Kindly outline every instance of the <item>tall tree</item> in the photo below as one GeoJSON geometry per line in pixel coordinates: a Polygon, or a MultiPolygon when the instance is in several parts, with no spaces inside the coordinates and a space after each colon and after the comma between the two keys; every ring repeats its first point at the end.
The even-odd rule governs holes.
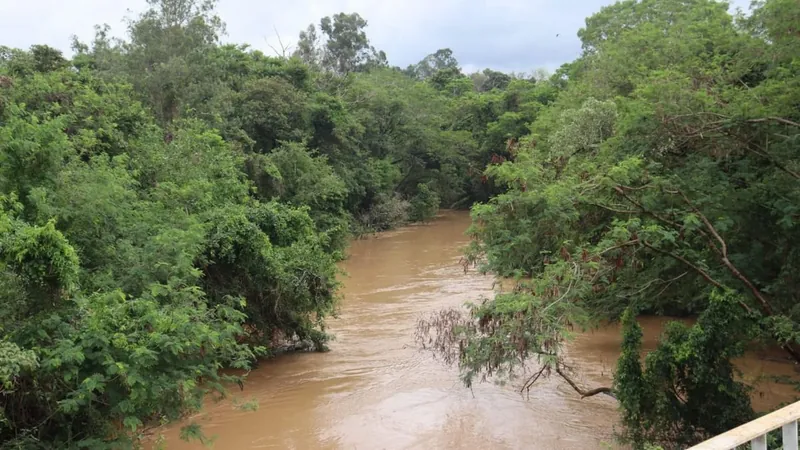
{"type": "Polygon", "coordinates": [[[358,14],[339,13],[332,16],[325,17],[320,20],[319,28],[325,37],[322,43],[322,37],[318,36],[316,27],[311,23],[306,31],[301,32],[296,55],[308,63],[342,75],[376,66],[385,66],[387,62],[385,53],[377,50],[371,46],[364,30],[367,26],[367,21],[358,14]]]}
{"type": "Polygon", "coordinates": [[[452,50],[448,48],[440,49],[433,53],[428,55],[418,63],[410,66],[406,70],[407,74],[420,80],[426,80],[441,70],[450,69],[459,70],[459,65],[457,60],[454,56],[452,50]]]}
{"type": "MultiPolygon", "coordinates": [[[[148,0],[149,9],[128,24],[129,41],[119,43],[117,50],[125,55],[125,59],[101,60],[111,63],[112,67],[100,67],[116,73],[124,75],[153,107],[161,123],[169,123],[180,117],[186,100],[187,87],[204,83],[209,75],[205,65],[204,54],[212,50],[224,32],[224,24],[215,13],[216,0],[148,0]]],[[[114,45],[105,41],[103,34],[95,43],[98,53],[114,45]]]]}

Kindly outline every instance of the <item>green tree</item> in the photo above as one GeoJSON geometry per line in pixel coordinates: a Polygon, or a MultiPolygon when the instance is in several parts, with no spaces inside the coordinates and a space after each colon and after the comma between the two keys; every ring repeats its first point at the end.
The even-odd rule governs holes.
{"type": "Polygon", "coordinates": [[[364,30],[368,22],[358,14],[339,13],[332,16],[325,17],[320,20],[319,29],[324,35],[324,42],[320,42],[321,38],[317,33],[316,28],[313,24],[309,25],[308,29],[300,33],[296,55],[309,64],[318,66],[339,75],[343,75],[371,67],[387,65],[385,52],[376,50],[371,46],[364,30]]]}
{"type": "MultiPolygon", "coordinates": [[[[324,321],[336,305],[336,262],[342,242],[334,244],[332,227],[322,232],[304,203],[315,197],[298,193],[297,205],[258,201],[245,169],[248,157],[238,139],[227,141],[200,119],[173,119],[166,130],[147,109],[130,97],[144,87],[120,83],[90,64],[75,70],[35,49],[30,52],[12,51],[0,63],[0,78],[12,80],[0,90],[3,105],[0,129],[0,344],[4,370],[0,370],[0,440],[12,448],[123,448],[136,445],[147,429],[199,410],[206,395],[227,396],[226,384],[243,380],[218,371],[223,367],[247,369],[257,356],[272,352],[285,340],[302,339],[324,348],[324,321]]],[[[228,49],[224,56],[241,55],[239,69],[256,80],[273,75],[281,88],[304,84],[303,69],[228,49]]],[[[329,189],[341,189],[341,183],[322,159],[309,166],[330,176],[329,189]]],[[[230,67],[229,89],[248,86],[230,67]]],[[[203,438],[195,424],[187,425],[186,436],[203,438]]],[[[85,63],[91,56],[86,54],[75,57],[85,63]]],[[[134,57],[119,51],[119,58],[134,57]]],[[[326,199],[338,194],[320,193],[326,199]]],[[[207,56],[222,56],[213,50],[207,56]]]]}
{"type": "Polygon", "coordinates": [[[752,336],[752,321],[747,319],[736,304],[736,300],[713,293],[708,310],[704,311],[695,325],[688,327],[679,323],[671,323],[667,328],[657,348],[646,356],[644,371],[639,362],[641,351],[641,331],[630,311],[623,315],[623,341],[622,352],[615,375],[615,390],[620,401],[625,429],[623,439],[638,448],[644,448],[647,443],[656,443],[666,448],[685,448],[698,440],[707,439],[731,429],[754,418],[750,403],[748,387],[734,379],[736,372],[731,360],[743,355],[745,345],[752,336]]]}
{"type": "Polygon", "coordinates": [[[438,50],[434,53],[428,55],[415,65],[411,65],[406,69],[405,73],[412,77],[423,81],[428,79],[441,70],[459,70],[459,64],[457,60],[453,55],[453,51],[448,48],[438,50]]]}
{"type": "Polygon", "coordinates": [[[541,369],[523,383],[524,388],[550,372],[569,379],[561,350],[573,326],[590,328],[603,319],[617,320],[628,308],[641,313],[699,315],[699,323],[690,329],[672,325],[643,368],[634,364],[636,330],[629,325],[615,386],[588,391],[572,383],[579,393],[611,392],[620,398],[625,427],[621,434],[641,447],[648,441],[681,448],[753,417],[745,387],[736,382],[730,361],[755,339],[783,348],[790,359],[800,361],[794,254],[797,177],[796,138],[800,131],[795,84],[798,47],[788,24],[799,6],[778,0],[757,3],[749,17],[731,17],[725,3],[712,1],[620,2],[589,18],[581,34],[585,53],[545,82],[536,82],[530,91],[514,84],[515,96],[483,95],[467,99],[460,128],[471,129],[491,150],[503,136],[517,136],[515,114],[531,114],[530,133],[488,167],[484,174],[504,191],[474,208],[468,257],[483,270],[519,279],[517,288],[463,311],[446,312],[419,325],[434,349],[460,365],[465,382],[494,375],[518,376],[522,361],[534,360],[541,369]]]}
{"type": "Polygon", "coordinates": [[[98,69],[113,75],[122,76],[131,83],[146,103],[150,105],[161,123],[168,123],[180,117],[187,100],[190,86],[201,84],[209,85],[204,56],[215,47],[224,31],[224,25],[214,11],[216,0],[148,0],[149,9],[128,24],[129,41],[109,42],[107,29],[99,29],[91,52],[87,57],[93,60],[98,69]]]}
{"type": "Polygon", "coordinates": [[[439,207],[440,200],[436,192],[432,190],[425,184],[419,184],[417,187],[417,192],[410,202],[410,209],[409,218],[413,221],[426,221],[434,217],[439,207]]]}

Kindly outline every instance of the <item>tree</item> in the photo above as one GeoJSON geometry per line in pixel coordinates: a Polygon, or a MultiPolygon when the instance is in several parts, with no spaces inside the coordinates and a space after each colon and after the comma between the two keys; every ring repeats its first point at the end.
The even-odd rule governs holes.
{"type": "MultiPolygon", "coordinates": [[[[573,326],[591,328],[599,319],[616,320],[627,310],[656,314],[700,315],[693,329],[672,325],[643,368],[634,363],[637,346],[631,316],[626,318],[625,352],[615,386],[586,390],[570,381],[578,394],[608,392],[618,396],[626,426],[621,433],[641,448],[648,440],[680,448],[753,417],[746,388],[737,382],[730,361],[755,339],[784,349],[787,359],[800,362],[795,267],[796,214],[798,167],[796,140],[800,131],[795,70],[800,49],[788,21],[796,16],[798,4],[772,0],[757,4],[749,17],[732,18],[725,3],[709,1],[620,2],[590,18],[581,34],[585,54],[557,72],[540,91],[531,90],[533,122],[506,158],[496,158],[484,174],[504,190],[485,203],[473,207],[472,244],[467,257],[482,270],[518,279],[516,288],[464,310],[448,311],[420,323],[420,339],[459,365],[466,384],[491,376],[520,376],[527,361],[537,369],[523,380],[523,390],[551,372],[569,380],[568,362],[561,350],[573,326]]],[[[496,106],[479,108],[477,102],[470,107],[490,131],[513,130],[516,118],[496,106]]],[[[504,99],[519,112],[524,90],[504,99]]]]}
{"type": "Polygon", "coordinates": [[[438,50],[434,53],[428,55],[415,65],[409,66],[406,70],[407,74],[419,80],[427,80],[441,70],[453,70],[460,71],[458,61],[453,55],[452,49],[447,48],[438,50]]]}
{"type": "Polygon", "coordinates": [[[383,66],[387,64],[385,53],[376,50],[371,46],[364,30],[367,25],[367,21],[357,14],[338,13],[321,19],[319,28],[325,37],[324,43],[320,42],[316,28],[312,23],[306,31],[301,32],[296,55],[309,64],[318,66],[339,75],[345,75],[352,72],[364,70],[370,67],[383,66]]]}
{"type": "Polygon", "coordinates": [[[417,187],[417,194],[411,199],[410,206],[410,219],[414,221],[427,221],[434,217],[439,208],[440,200],[437,194],[424,184],[419,184],[417,187]]]}
{"type": "Polygon", "coordinates": [[[478,72],[472,75],[473,82],[477,91],[482,92],[490,91],[493,89],[505,90],[508,85],[511,81],[512,77],[504,73],[491,70],[487,68],[482,72],[478,72]]]}
{"type": "Polygon", "coordinates": [[[615,375],[615,387],[622,411],[625,428],[623,439],[638,448],[655,443],[667,448],[685,448],[695,442],[710,438],[755,418],[750,403],[748,387],[734,378],[736,372],[731,360],[744,354],[744,344],[752,337],[752,324],[735,305],[736,300],[716,292],[712,297],[710,306],[700,317],[695,325],[688,327],[680,323],[669,324],[657,348],[648,354],[645,362],[646,370],[642,370],[640,362],[642,332],[629,310],[623,316],[623,341],[622,352],[615,375]]]}
{"type": "Polygon", "coordinates": [[[203,55],[212,49],[224,32],[224,24],[214,12],[216,0],[148,0],[149,9],[136,20],[130,21],[128,25],[129,42],[109,43],[107,37],[107,30],[99,29],[92,51],[101,70],[123,75],[154,109],[157,116],[162,123],[169,123],[179,117],[186,100],[186,87],[205,82],[207,73],[204,66],[203,55]],[[108,57],[115,52],[123,54],[124,58],[108,57]]]}
{"type": "Polygon", "coordinates": [[[275,76],[247,82],[242,88],[240,99],[234,107],[236,112],[234,117],[239,126],[249,137],[255,141],[256,151],[266,153],[279,146],[281,141],[300,141],[307,136],[309,127],[308,106],[308,98],[305,93],[296,89],[289,82],[275,76]]]}
{"type": "MultiPolygon", "coordinates": [[[[210,2],[175,0],[151,1],[149,10],[129,23],[127,39],[112,39],[109,27],[98,27],[90,45],[75,41],[72,61],[47,46],[33,46],[30,51],[0,48],[0,366],[0,440],[13,447],[114,448],[133,446],[153,427],[198,411],[207,396],[228,396],[226,385],[244,381],[219,368],[248,369],[257,357],[270,355],[299,340],[321,351],[328,340],[324,320],[334,312],[338,299],[337,264],[351,232],[379,231],[434,215],[441,199],[470,201],[466,186],[468,158],[476,149],[470,133],[452,129],[452,97],[385,67],[385,57],[370,47],[363,32],[366,22],[356,15],[338,15],[321,22],[326,45],[314,48],[319,67],[310,67],[297,58],[271,58],[244,45],[219,43],[223,27],[210,2]]],[[[205,440],[197,425],[189,423],[184,435],[205,440]]]]}
{"type": "MultiPolygon", "coordinates": [[[[319,231],[306,206],[257,200],[244,170],[246,156],[237,141],[226,141],[201,120],[171,120],[168,130],[134,98],[131,86],[110,79],[87,64],[77,71],[38,49],[30,52],[12,51],[0,63],[0,76],[13,80],[0,91],[3,104],[0,131],[0,341],[4,371],[0,369],[0,440],[13,447],[114,448],[136,445],[145,430],[200,409],[207,395],[227,396],[226,384],[243,380],[218,371],[222,367],[247,369],[257,357],[277,350],[284,340],[305,339],[322,349],[325,341],[324,321],[336,304],[336,260],[340,257],[330,229],[319,231]]],[[[302,72],[287,64],[276,75],[281,92],[291,91],[291,80],[302,83],[302,72]]],[[[202,437],[194,423],[187,425],[188,436],[202,437]]],[[[229,81],[234,87],[239,80],[231,65],[229,81]]],[[[134,56],[121,52],[123,60],[134,56]]]]}

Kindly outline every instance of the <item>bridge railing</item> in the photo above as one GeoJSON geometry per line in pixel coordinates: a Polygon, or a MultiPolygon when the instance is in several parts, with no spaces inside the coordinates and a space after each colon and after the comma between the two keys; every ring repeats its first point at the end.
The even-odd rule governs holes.
{"type": "Polygon", "coordinates": [[[690,448],[689,450],[730,450],[749,443],[752,450],[767,450],[767,433],[782,427],[783,450],[798,450],[798,419],[800,419],[800,401],[799,401],[719,435],[690,448]]]}

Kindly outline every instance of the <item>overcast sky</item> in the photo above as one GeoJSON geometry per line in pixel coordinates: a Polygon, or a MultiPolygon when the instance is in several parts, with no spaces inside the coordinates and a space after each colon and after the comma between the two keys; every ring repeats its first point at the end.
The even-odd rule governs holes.
{"type": "MultiPolygon", "coordinates": [[[[614,0],[219,0],[218,12],[227,25],[226,42],[245,43],[269,53],[273,53],[267,43],[279,49],[277,34],[287,46],[295,43],[299,31],[322,17],[340,12],[357,12],[368,21],[367,35],[375,47],[386,52],[391,64],[404,67],[441,48],[450,47],[466,72],[470,72],[487,67],[503,71],[530,72],[538,68],[553,70],[563,63],[573,60],[580,53],[580,43],[576,35],[585,18],[614,0]]],[[[84,41],[92,39],[94,24],[110,24],[115,35],[122,36],[125,31],[122,19],[127,15],[135,16],[145,9],[146,0],[0,0],[0,45],[23,48],[36,44],[47,44],[69,53],[70,36],[74,34],[84,41]]],[[[735,0],[736,4],[745,5],[748,0],[735,0]]]]}

